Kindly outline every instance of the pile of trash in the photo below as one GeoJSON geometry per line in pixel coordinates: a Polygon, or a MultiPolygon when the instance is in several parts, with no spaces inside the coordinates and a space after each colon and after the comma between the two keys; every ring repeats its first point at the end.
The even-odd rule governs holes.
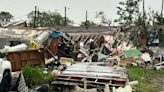
{"type": "MultiPolygon", "coordinates": [[[[140,45],[134,39],[140,39],[135,36],[132,40],[132,34],[129,32],[122,32],[120,28],[110,33],[105,34],[99,33],[92,33],[75,35],[70,33],[65,33],[53,31],[54,30],[48,31],[25,31],[17,32],[7,29],[9,30],[2,30],[0,36],[0,40],[7,39],[1,44],[4,48],[1,51],[1,53],[5,53],[8,60],[13,64],[17,64],[16,67],[12,67],[16,70],[21,70],[26,64],[30,64],[35,65],[42,64],[44,61],[45,68],[44,73],[50,73],[57,76],[50,84],[55,85],[60,87],[62,85],[66,87],[68,86],[72,86],[80,92],[82,90],[94,90],[94,92],[100,92],[104,89],[104,92],[130,92],[134,91],[134,85],[138,84],[137,80],[132,82],[129,81],[126,67],[129,66],[143,67],[152,68],[158,70],[164,69],[164,52],[164,48],[152,46],[140,45]],[[7,42],[5,46],[5,42],[7,42]],[[18,60],[20,63],[18,64],[18,60]],[[11,35],[14,34],[14,36],[11,35]]],[[[61,89],[55,89],[60,91],[64,89],[60,88],[61,89]]]]}

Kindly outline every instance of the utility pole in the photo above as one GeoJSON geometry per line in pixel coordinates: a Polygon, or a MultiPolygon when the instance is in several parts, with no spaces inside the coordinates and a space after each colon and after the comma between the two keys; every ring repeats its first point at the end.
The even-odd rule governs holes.
{"type": "Polygon", "coordinates": [[[37,15],[37,26],[40,26],[38,25],[40,22],[39,17],[40,19],[40,13],[38,8],[37,15]]]}
{"type": "Polygon", "coordinates": [[[88,27],[88,11],[86,11],[86,20],[85,25],[87,29],[88,27]]]}
{"type": "Polygon", "coordinates": [[[144,31],[146,31],[145,22],[145,0],[143,0],[143,27],[144,31]]]}
{"type": "Polygon", "coordinates": [[[65,6],[65,23],[64,21],[66,27],[67,23],[67,8],[65,6]]]}
{"type": "Polygon", "coordinates": [[[37,18],[36,20],[37,12],[37,6],[35,6],[35,9],[34,14],[35,12],[34,18],[34,22],[33,27],[36,28],[36,24],[37,18]]]}
{"type": "Polygon", "coordinates": [[[163,15],[163,8],[164,0],[162,0],[162,4],[161,11],[161,23],[162,25],[163,15]]]}
{"type": "Polygon", "coordinates": [[[145,22],[144,19],[145,21],[144,17],[145,19],[145,0],[143,0],[143,22],[145,22]]]}

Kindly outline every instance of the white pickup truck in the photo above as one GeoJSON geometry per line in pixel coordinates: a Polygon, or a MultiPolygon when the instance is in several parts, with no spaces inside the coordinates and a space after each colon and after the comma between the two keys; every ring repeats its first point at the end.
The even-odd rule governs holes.
{"type": "Polygon", "coordinates": [[[2,54],[0,53],[1,54],[0,57],[0,92],[9,92],[10,90],[11,75],[11,70],[12,72],[11,67],[11,63],[4,58],[2,56],[1,58],[2,54]]]}

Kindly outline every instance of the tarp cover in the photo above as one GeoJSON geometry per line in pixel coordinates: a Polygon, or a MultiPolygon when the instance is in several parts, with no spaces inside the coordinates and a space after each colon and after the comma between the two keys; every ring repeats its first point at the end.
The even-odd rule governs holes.
{"type": "Polygon", "coordinates": [[[139,57],[140,54],[141,56],[141,52],[139,50],[135,49],[133,50],[127,50],[124,52],[124,56],[127,58],[131,58],[131,57],[135,58],[135,59],[139,57]]]}
{"type": "Polygon", "coordinates": [[[48,37],[51,38],[63,37],[63,34],[58,32],[54,32],[48,37]]]}

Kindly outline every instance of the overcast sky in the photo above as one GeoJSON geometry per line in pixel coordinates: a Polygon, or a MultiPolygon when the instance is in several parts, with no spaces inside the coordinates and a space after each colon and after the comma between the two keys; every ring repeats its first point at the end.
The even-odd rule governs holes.
{"type": "MultiPolygon", "coordinates": [[[[85,20],[85,13],[87,9],[88,11],[88,19],[91,20],[96,21],[95,18],[96,11],[101,11],[101,10],[105,12],[105,13],[110,19],[114,19],[118,18],[117,13],[116,15],[117,10],[116,7],[118,6],[118,2],[122,1],[124,0],[0,0],[0,11],[7,11],[14,15],[16,18],[17,19],[24,19],[27,14],[31,11],[35,9],[34,8],[35,5],[38,6],[39,10],[42,11],[49,11],[47,10],[53,11],[57,11],[63,15],[64,17],[64,8],[65,6],[68,7],[67,12],[67,16],[77,24],[81,23],[80,22],[85,20]]],[[[159,11],[161,11],[161,0],[145,0],[145,4],[147,11],[150,7],[153,9],[159,11]]]]}

